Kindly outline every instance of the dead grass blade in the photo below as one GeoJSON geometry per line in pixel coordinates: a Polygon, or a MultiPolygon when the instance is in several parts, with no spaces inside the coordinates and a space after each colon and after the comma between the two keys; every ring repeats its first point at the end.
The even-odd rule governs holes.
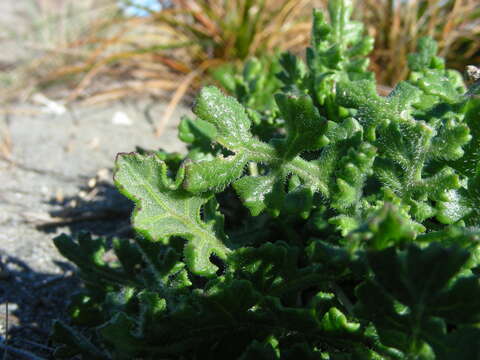
{"type": "Polygon", "coordinates": [[[204,72],[209,68],[216,65],[219,65],[220,60],[208,60],[203,63],[195,70],[188,74],[183,80],[175,91],[165,110],[164,114],[161,120],[156,127],[155,132],[156,136],[160,136],[163,132],[174,112],[179,103],[187,92],[191,84],[204,72]]]}
{"type": "Polygon", "coordinates": [[[424,36],[431,36],[438,42],[440,55],[446,58],[448,66],[463,71],[466,65],[480,60],[480,2],[476,0],[407,0],[403,1],[383,0],[365,0],[356,2],[355,16],[367,24],[368,31],[375,39],[375,48],[372,55],[372,68],[376,73],[379,83],[387,85],[393,85],[407,76],[408,72],[406,60],[406,55],[415,51],[419,39],[424,36]]]}
{"type": "MultiPolygon", "coordinates": [[[[26,94],[34,88],[45,88],[60,83],[67,84],[71,90],[68,99],[92,102],[106,101],[144,93],[160,95],[173,90],[166,114],[157,127],[158,134],[184,95],[201,84],[200,73],[204,82],[210,81],[202,66],[207,61],[217,64],[227,62],[238,63],[248,57],[286,50],[295,52],[309,43],[310,16],[313,7],[325,8],[326,0],[171,0],[173,6],[143,18],[128,18],[112,12],[111,16],[91,16],[88,27],[75,37],[56,44],[43,45],[30,41],[29,46],[44,54],[21,69],[24,74],[15,89],[9,89],[5,94],[26,94]],[[182,82],[175,82],[181,76],[182,82]]],[[[480,1],[473,0],[356,0],[354,16],[366,23],[367,32],[375,38],[376,45],[371,58],[371,66],[380,84],[390,86],[407,77],[406,55],[415,50],[419,37],[431,34],[439,43],[440,55],[447,57],[448,65],[461,70],[467,64],[480,62],[480,1]]]]}
{"type": "MultiPolygon", "coordinates": [[[[52,70],[35,81],[38,86],[47,87],[60,81],[73,82],[73,89],[66,100],[71,101],[93,94],[88,89],[97,83],[94,79],[111,77],[113,83],[137,77],[144,64],[161,64],[165,66],[150,75],[156,79],[167,79],[179,74],[191,74],[207,60],[216,60],[211,63],[221,63],[225,61],[237,61],[253,55],[259,55],[265,51],[288,50],[290,46],[306,45],[309,36],[299,33],[309,27],[310,8],[308,0],[237,0],[233,1],[215,0],[173,0],[173,7],[157,12],[152,12],[148,18],[127,18],[117,17],[92,21],[92,31],[62,47],[66,53],[78,55],[72,61],[52,70]]],[[[95,101],[113,96],[128,95],[128,85],[121,91],[117,89],[94,91],[95,101]]],[[[175,100],[185,87],[182,81],[182,87],[171,98],[175,100]]],[[[145,84],[151,79],[144,78],[145,84]]]]}

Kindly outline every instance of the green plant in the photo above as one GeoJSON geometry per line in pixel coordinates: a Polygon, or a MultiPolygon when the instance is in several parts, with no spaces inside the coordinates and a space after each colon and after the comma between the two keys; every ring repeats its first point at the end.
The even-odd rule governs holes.
{"type": "Polygon", "coordinates": [[[466,89],[458,72],[446,70],[442,59],[436,56],[436,43],[427,37],[421,40],[418,52],[409,56],[410,77],[384,98],[378,95],[365,57],[372,48],[372,39],[363,36],[362,25],[350,20],[351,6],[347,0],[330,0],[330,23],[318,12],[314,13],[312,45],[307,51],[307,64],[287,53],[280,58],[279,84],[261,80],[255,85],[253,74],[262,75],[254,60],[234,83],[241,102],[210,86],[202,89],[195,105],[196,118],[182,120],[179,137],[190,145],[186,159],[162,152],[118,154],[114,179],[119,190],[136,203],[132,223],[138,234],[134,240],[113,239],[113,251],[119,261],[110,264],[103,259],[109,241],[84,234],[74,238],[64,235],[54,239],[58,250],[78,266],[86,289],[74,297],[71,307],[72,323],[85,331],[57,322],[52,337],[58,343],[57,358],[80,354],[87,359],[474,359],[480,357],[480,247],[479,210],[480,156],[479,98],[466,89]],[[275,103],[251,100],[263,90],[275,98],[275,103]]]}

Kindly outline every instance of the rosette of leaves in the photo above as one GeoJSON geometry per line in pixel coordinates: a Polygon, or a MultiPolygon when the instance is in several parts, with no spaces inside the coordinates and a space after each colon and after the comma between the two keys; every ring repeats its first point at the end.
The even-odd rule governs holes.
{"type": "Polygon", "coordinates": [[[277,131],[260,135],[252,115],[256,105],[245,97],[238,100],[211,86],[200,91],[194,110],[196,118],[181,123],[180,138],[190,144],[189,155],[182,162],[161,152],[120,154],[116,160],[115,182],[119,190],[136,204],[131,223],[138,234],[134,240],[114,240],[111,250],[106,239],[60,236],[54,241],[61,252],[78,266],[86,289],[74,298],[71,306],[72,324],[56,323],[52,339],[59,344],[57,358],[80,355],[85,359],[415,359],[477,359],[480,355],[480,230],[478,226],[478,160],[480,100],[468,92],[457,73],[446,70],[433,42],[425,38],[410,59],[411,76],[385,97],[379,96],[362,60],[371,41],[363,38],[358,24],[350,22],[351,4],[343,0],[330,0],[330,23],[320,13],[314,13],[314,37],[307,67],[287,55],[279,79],[286,85],[272,98],[277,131]],[[102,255],[112,250],[119,261],[106,263],[102,255]],[[288,57],[297,67],[287,79],[286,61],[288,57]]]}

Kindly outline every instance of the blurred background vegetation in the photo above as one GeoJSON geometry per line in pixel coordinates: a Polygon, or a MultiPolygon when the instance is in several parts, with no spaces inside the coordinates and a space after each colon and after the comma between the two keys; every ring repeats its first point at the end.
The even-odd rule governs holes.
{"type": "MultiPolygon", "coordinates": [[[[0,100],[26,99],[34,91],[56,91],[54,97],[61,97],[66,102],[78,100],[94,103],[138,95],[168,96],[167,117],[186,94],[196,91],[202,84],[213,81],[211,77],[212,71],[226,64],[234,71],[250,56],[263,57],[287,50],[297,53],[309,42],[311,8],[324,8],[325,0],[83,0],[23,0],[29,3],[25,16],[28,20],[28,27],[19,31],[14,24],[9,26],[1,24],[3,37],[15,41],[19,55],[14,64],[0,63],[0,100]]],[[[367,32],[375,38],[375,48],[372,54],[371,68],[375,73],[379,84],[388,88],[407,76],[406,54],[414,50],[420,37],[430,35],[439,42],[440,54],[446,58],[448,66],[464,71],[466,65],[480,63],[480,0],[356,0],[354,16],[365,23],[367,32]]]]}

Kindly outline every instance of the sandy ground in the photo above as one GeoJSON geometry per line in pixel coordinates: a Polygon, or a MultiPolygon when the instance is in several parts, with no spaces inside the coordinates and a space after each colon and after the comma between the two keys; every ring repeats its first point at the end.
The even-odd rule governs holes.
{"type": "MultiPolygon", "coordinates": [[[[63,232],[73,233],[83,230],[106,236],[122,236],[128,234],[130,203],[117,193],[111,182],[111,171],[116,153],[134,151],[137,145],[148,150],[162,148],[169,151],[184,151],[176,136],[176,129],[181,113],[187,113],[186,108],[180,109],[160,137],[154,137],[150,116],[145,116],[145,109],[152,105],[133,103],[117,103],[93,108],[75,107],[63,115],[42,114],[38,115],[13,115],[3,118],[4,126],[9,133],[12,145],[10,160],[0,159],[0,335],[6,336],[6,303],[9,303],[9,343],[19,347],[33,349],[23,340],[45,343],[51,321],[59,315],[59,309],[63,309],[66,298],[76,285],[71,276],[75,269],[53,248],[52,237],[63,232]],[[119,116],[129,120],[127,124],[115,123],[119,116]]],[[[152,118],[160,118],[163,106],[157,106],[150,110],[152,118]]],[[[30,111],[42,109],[30,107],[30,111]]]]}
{"type": "MultiPolygon", "coordinates": [[[[70,233],[86,230],[105,236],[128,236],[130,203],[115,191],[110,178],[116,153],[134,151],[137,146],[150,150],[162,148],[169,151],[184,151],[177,137],[176,127],[181,115],[189,113],[187,107],[179,108],[161,136],[157,138],[153,133],[153,122],[161,119],[164,105],[145,100],[86,107],[74,104],[62,114],[56,114],[42,106],[27,102],[0,109],[0,142],[9,144],[7,153],[0,152],[0,342],[16,348],[26,350],[44,358],[51,357],[51,346],[48,342],[49,327],[54,319],[62,317],[68,298],[79,286],[74,267],[59,254],[53,245],[52,238],[63,232],[70,233]]],[[[22,23],[22,4],[29,0],[0,0],[0,23],[5,20],[22,23]]],[[[11,50],[0,52],[0,64],[7,64],[15,60],[15,44],[0,38],[0,47],[11,50]]],[[[7,359],[21,359],[20,355],[8,351],[7,359]]],[[[0,348],[0,359],[4,358],[0,348]]]]}
{"type": "MultiPolygon", "coordinates": [[[[176,129],[181,113],[189,113],[186,108],[179,109],[161,136],[154,136],[150,117],[159,119],[164,106],[138,103],[119,103],[87,108],[75,106],[64,114],[12,115],[3,117],[3,127],[11,139],[11,156],[0,161],[0,335],[6,336],[6,303],[8,303],[9,327],[9,343],[19,347],[33,349],[24,340],[45,345],[51,321],[59,315],[59,310],[64,308],[66,298],[77,284],[71,276],[75,269],[56,251],[51,239],[62,232],[73,233],[83,230],[106,236],[125,236],[129,230],[130,203],[120,195],[112,185],[111,174],[116,153],[134,151],[138,145],[146,150],[162,148],[169,151],[184,151],[183,147],[177,139],[176,129]],[[144,115],[149,107],[150,116],[144,115]]],[[[42,111],[42,107],[29,107],[29,111],[42,111]]]]}

